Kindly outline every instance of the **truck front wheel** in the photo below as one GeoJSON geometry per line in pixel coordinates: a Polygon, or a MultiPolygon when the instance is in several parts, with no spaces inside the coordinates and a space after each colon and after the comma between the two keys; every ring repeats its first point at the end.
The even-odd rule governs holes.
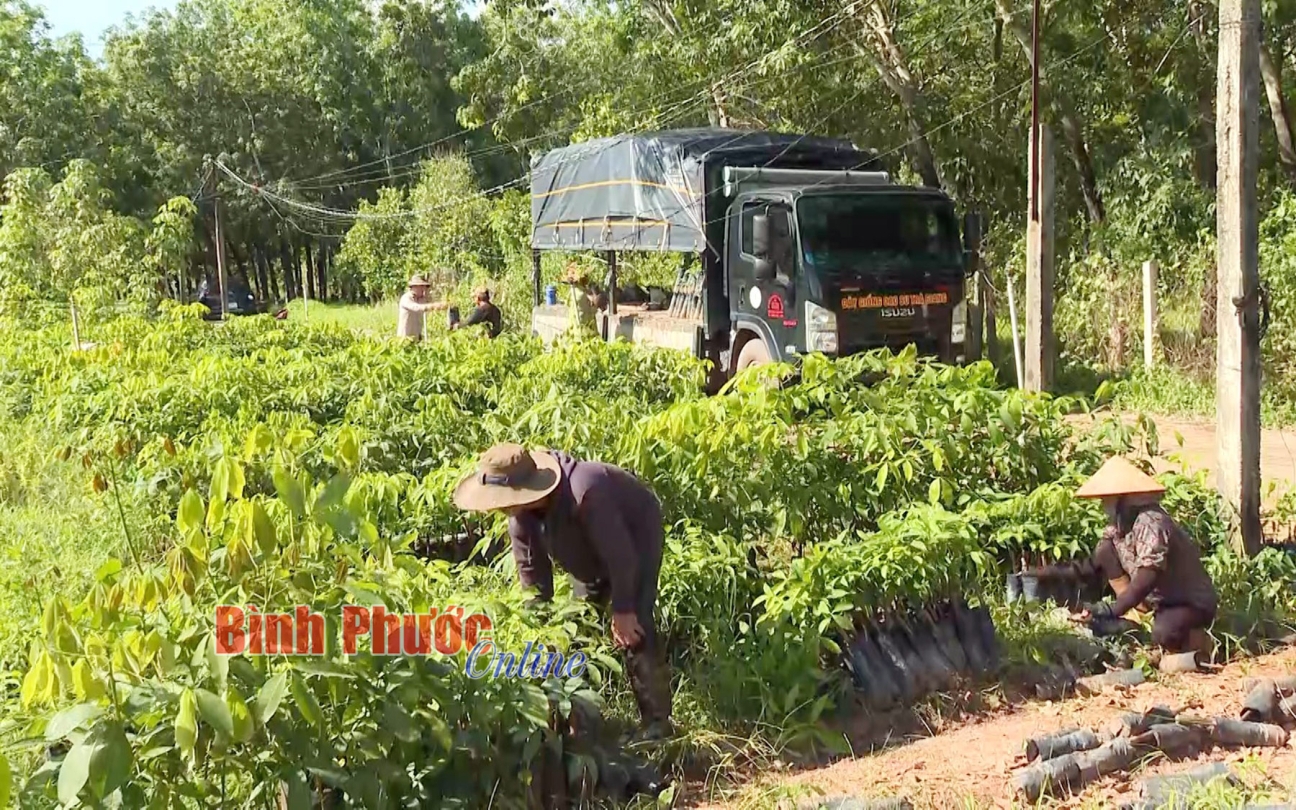
{"type": "Polygon", "coordinates": [[[769,363],[771,359],[763,339],[754,336],[744,344],[740,351],[734,368],[736,373],[740,373],[750,367],[769,363]]]}

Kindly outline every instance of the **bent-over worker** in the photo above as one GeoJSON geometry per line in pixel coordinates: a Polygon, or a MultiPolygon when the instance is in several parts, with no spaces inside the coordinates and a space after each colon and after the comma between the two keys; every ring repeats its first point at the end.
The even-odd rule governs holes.
{"type": "Polygon", "coordinates": [[[428,295],[431,285],[422,275],[415,275],[409,280],[407,290],[402,296],[399,302],[397,336],[417,341],[423,340],[425,315],[429,311],[444,309],[449,305],[443,302],[434,302],[429,300],[428,295]]]}
{"type": "Polygon", "coordinates": [[[1116,596],[1115,602],[1087,605],[1084,612],[1097,619],[1120,617],[1141,604],[1148,604],[1154,615],[1152,636],[1154,643],[1171,653],[1197,651],[1208,657],[1212,646],[1206,630],[1215,619],[1218,602],[1213,582],[1203,566],[1198,544],[1159,506],[1164,487],[1123,458],[1113,457],[1076,492],[1077,497],[1100,499],[1109,521],[1094,555],[1081,563],[1050,567],[1041,572],[1044,576],[1073,576],[1091,580],[1101,575],[1111,584],[1116,596]]]}
{"type": "Polygon", "coordinates": [[[648,739],[669,735],[672,694],[664,654],[657,636],[654,613],[664,540],[661,506],[653,492],[631,473],[609,464],[578,460],[558,451],[530,452],[518,445],[504,444],[490,448],[479,457],[478,470],[461,481],[454,493],[454,503],[465,511],[498,511],[508,513],[512,548],[522,587],[537,589],[540,600],[549,601],[553,594],[553,560],[571,575],[578,595],[603,606],[611,602],[613,640],[626,652],[627,670],[648,739]]]}
{"type": "Polygon", "coordinates": [[[488,336],[493,339],[500,334],[502,327],[502,315],[499,309],[491,302],[489,289],[480,288],[474,292],[474,300],[475,308],[466,320],[452,324],[451,329],[460,329],[475,325],[482,324],[486,326],[488,336]]]}

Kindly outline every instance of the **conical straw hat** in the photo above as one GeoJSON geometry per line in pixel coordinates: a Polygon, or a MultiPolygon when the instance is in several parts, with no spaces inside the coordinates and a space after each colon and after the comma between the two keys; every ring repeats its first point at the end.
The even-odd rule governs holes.
{"type": "Polygon", "coordinates": [[[1123,458],[1113,456],[1091,478],[1082,485],[1076,493],[1077,498],[1100,498],[1126,495],[1157,494],[1165,491],[1165,487],[1123,458]]]}

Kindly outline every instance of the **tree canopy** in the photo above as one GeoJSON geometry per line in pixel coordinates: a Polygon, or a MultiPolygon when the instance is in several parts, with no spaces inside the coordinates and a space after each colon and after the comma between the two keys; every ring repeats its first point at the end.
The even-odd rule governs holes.
{"type": "MultiPolygon", "coordinates": [[[[1005,261],[1016,246],[1024,209],[1030,81],[1030,3],[1013,0],[562,0],[491,0],[475,18],[450,1],[388,0],[184,0],[174,9],[126,19],[110,33],[102,60],[91,60],[77,38],[53,39],[40,12],[23,0],[3,0],[0,9],[0,127],[0,173],[33,166],[56,178],[76,159],[93,163],[113,210],[144,219],[174,196],[197,201],[200,243],[194,266],[213,264],[212,203],[220,193],[233,263],[269,295],[367,293],[362,284],[331,290],[327,272],[349,227],[383,209],[390,220],[415,219],[435,205],[443,218],[476,221],[481,198],[524,186],[529,157],[538,150],[612,133],[700,125],[775,129],[844,137],[881,153],[902,179],[946,188],[963,206],[983,210],[993,224],[989,248],[1005,261]],[[470,162],[473,179],[424,178],[425,162],[453,151],[470,162]],[[461,193],[435,202],[428,197],[450,187],[461,193]]],[[[1045,3],[1041,52],[1044,116],[1058,138],[1060,250],[1080,258],[1096,251],[1120,262],[1154,246],[1172,266],[1210,225],[1214,178],[1214,77],[1217,9],[1204,0],[1098,2],[1085,4],[1045,3]]],[[[1296,162],[1286,88],[1296,57],[1296,11],[1271,1],[1265,6],[1263,181],[1266,196],[1296,183],[1296,162]]],[[[1197,282],[1170,271],[1170,281],[1188,289],[1197,282]]]]}

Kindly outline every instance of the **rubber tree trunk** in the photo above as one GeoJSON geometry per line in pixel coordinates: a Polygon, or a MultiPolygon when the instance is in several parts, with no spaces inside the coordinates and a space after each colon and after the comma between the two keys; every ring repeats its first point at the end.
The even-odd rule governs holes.
{"type": "Polygon", "coordinates": [[[911,71],[907,57],[896,39],[893,19],[888,5],[875,1],[865,6],[856,6],[856,16],[865,32],[869,44],[856,44],[856,51],[869,60],[883,81],[898,100],[904,113],[910,138],[906,148],[914,168],[926,186],[938,188],[943,184],[934,153],[926,133],[926,119],[919,82],[911,71]]]}
{"type": "MultiPolygon", "coordinates": [[[[1196,134],[1194,146],[1194,175],[1202,189],[1213,192],[1216,188],[1216,178],[1217,168],[1215,94],[1216,90],[1215,69],[1216,45],[1209,32],[1208,21],[1212,9],[1207,3],[1196,0],[1188,5],[1188,23],[1192,31],[1195,47],[1192,52],[1197,77],[1196,90],[1196,134]]],[[[1214,315],[1212,307],[1211,317],[1213,321],[1214,315]]]]}
{"type": "Polygon", "coordinates": [[[299,261],[298,266],[302,279],[304,295],[311,300],[319,300],[315,292],[311,269],[313,262],[313,255],[310,240],[304,239],[299,246],[299,257],[303,248],[305,253],[304,265],[299,261]]]}
{"type": "Polygon", "coordinates": [[[326,241],[320,244],[317,257],[317,274],[316,289],[319,300],[324,300],[328,296],[327,271],[331,256],[331,245],[326,241]]]}
{"type": "Polygon", "coordinates": [[[280,236],[280,260],[284,284],[285,301],[298,296],[297,286],[294,281],[293,262],[293,253],[286,237],[280,236]]]}
{"type": "Polygon", "coordinates": [[[1282,70],[1281,63],[1275,60],[1267,45],[1262,44],[1260,48],[1260,68],[1264,84],[1277,145],[1279,162],[1290,182],[1296,184],[1296,145],[1294,145],[1292,127],[1282,83],[1282,70]]]}
{"type": "MultiPolygon", "coordinates": [[[[1085,137],[1083,124],[1078,114],[1060,91],[1055,90],[1049,80],[1045,65],[1041,64],[1039,69],[1042,101],[1050,107],[1057,118],[1074,165],[1090,221],[1097,223],[1105,221],[1105,207],[1085,137]]],[[[1032,63],[1031,33],[1024,21],[1019,17],[1010,0],[995,0],[999,15],[1025,55],[1028,63],[1032,63]]]]}
{"type": "Polygon", "coordinates": [[[278,276],[275,272],[268,247],[263,244],[261,247],[261,252],[265,266],[264,270],[272,298],[277,302],[282,301],[278,276]]]}

